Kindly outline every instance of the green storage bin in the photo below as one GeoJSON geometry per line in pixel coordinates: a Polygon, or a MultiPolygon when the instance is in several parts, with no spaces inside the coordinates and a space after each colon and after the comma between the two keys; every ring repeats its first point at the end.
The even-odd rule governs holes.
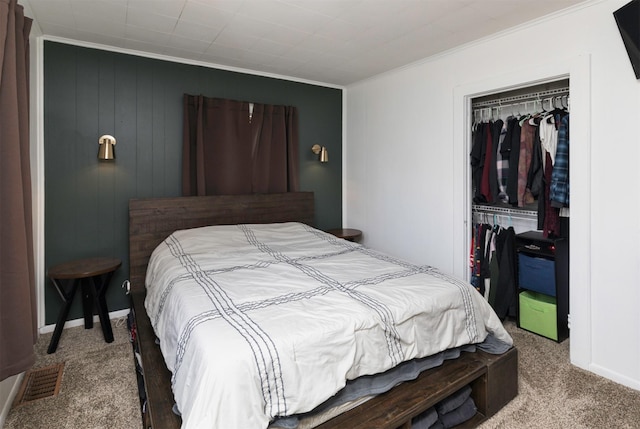
{"type": "Polygon", "coordinates": [[[555,297],[531,291],[524,291],[519,294],[519,317],[520,327],[527,330],[557,341],[558,340],[557,323],[557,307],[555,297]]]}

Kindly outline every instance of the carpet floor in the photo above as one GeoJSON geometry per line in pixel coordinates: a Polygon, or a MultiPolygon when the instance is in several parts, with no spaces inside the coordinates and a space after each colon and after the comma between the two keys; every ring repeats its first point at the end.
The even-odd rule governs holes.
{"type": "Polygon", "coordinates": [[[113,343],[105,343],[100,324],[94,322],[94,328],[85,330],[83,326],[65,329],[62,334],[55,353],[47,354],[47,350],[52,333],[40,335],[36,345],[36,363],[33,368],[40,368],[61,362],[65,364],[59,394],[13,407],[7,416],[4,427],[10,429],[136,429],[142,428],[140,408],[132,349],[126,324],[126,318],[111,320],[114,337],[113,343]]]}
{"type": "Polygon", "coordinates": [[[498,413],[479,427],[482,429],[529,429],[533,428],[550,429],[640,428],[640,392],[621,385],[570,364],[569,339],[560,344],[516,327],[515,322],[507,321],[505,325],[519,351],[519,395],[498,413]]]}
{"type": "MultiPolygon", "coordinates": [[[[63,333],[56,353],[49,355],[45,352],[52,334],[41,335],[37,344],[37,368],[65,361],[63,378],[60,392],[57,396],[41,399],[12,408],[5,423],[5,429],[76,429],[80,428],[105,429],[137,429],[142,428],[132,351],[124,318],[112,321],[115,340],[109,344],[104,342],[99,322],[90,331],[81,327],[66,329],[63,333]]],[[[560,344],[517,328],[513,322],[507,321],[505,326],[512,336],[519,351],[519,395],[497,414],[481,425],[479,429],[543,429],[640,428],[640,392],[623,386],[569,364],[569,339],[560,344]]]]}

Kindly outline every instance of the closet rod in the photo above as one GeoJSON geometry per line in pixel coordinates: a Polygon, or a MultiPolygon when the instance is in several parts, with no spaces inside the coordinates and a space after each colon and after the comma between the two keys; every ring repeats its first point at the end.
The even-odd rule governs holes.
{"type": "Polygon", "coordinates": [[[472,103],[472,108],[477,108],[499,106],[509,103],[516,102],[522,102],[534,100],[541,100],[545,97],[568,94],[569,92],[569,87],[564,87],[555,89],[536,92],[515,96],[507,97],[472,103]]]}

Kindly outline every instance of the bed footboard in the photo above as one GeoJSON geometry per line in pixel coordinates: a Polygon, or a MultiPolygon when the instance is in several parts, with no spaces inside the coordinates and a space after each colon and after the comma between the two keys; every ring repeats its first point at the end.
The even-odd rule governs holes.
{"type": "MultiPolygon", "coordinates": [[[[462,427],[473,428],[492,416],[515,397],[518,392],[517,349],[513,348],[501,355],[492,355],[480,351],[473,353],[463,353],[458,359],[446,361],[442,366],[425,371],[415,380],[403,383],[388,392],[370,400],[359,406],[320,425],[316,429],[329,429],[346,428],[411,429],[411,419],[428,409],[466,385],[472,386],[472,395],[478,411],[474,418],[466,422],[462,427]]],[[[137,328],[136,341],[140,351],[144,376],[144,392],[146,403],[143,414],[143,428],[148,429],[180,429],[181,419],[171,411],[174,403],[170,382],[171,375],[165,365],[148,317],[144,308],[144,291],[135,291],[131,293],[132,310],[137,328]]]]}
{"type": "Polygon", "coordinates": [[[361,429],[367,428],[388,429],[410,429],[412,419],[465,386],[470,385],[472,389],[471,395],[478,410],[475,416],[458,427],[463,428],[471,428],[475,427],[493,415],[518,394],[517,349],[513,348],[501,355],[493,355],[480,351],[473,353],[463,353],[458,359],[446,361],[441,366],[425,371],[415,380],[403,383],[395,388],[368,401],[363,404],[320,425],[315,429],[336,429],[340,428],[361,429]]]}

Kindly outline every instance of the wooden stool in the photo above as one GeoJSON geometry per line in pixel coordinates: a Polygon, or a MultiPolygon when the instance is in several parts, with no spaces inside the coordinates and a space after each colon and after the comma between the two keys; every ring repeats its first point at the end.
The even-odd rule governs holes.
{"type": "Polygon", "coordinates": [[[93,328],[93,303],[96,305],[105,340],[108,344],[113,341],[113,333],[111,328],[105,296],[109,283],[113,274],[121,265],[121,260],[116,258],[97,257],[67,262],[57,265],[48,269],[48,275],[64,303],[59,313],[54,332],[47,352],[50,354],[55,352],[78,285],[81,284],[82,294],[82,301],[85,329],[93,328]],[[66,289],[61,280],[69,280],[66,289]]]}

